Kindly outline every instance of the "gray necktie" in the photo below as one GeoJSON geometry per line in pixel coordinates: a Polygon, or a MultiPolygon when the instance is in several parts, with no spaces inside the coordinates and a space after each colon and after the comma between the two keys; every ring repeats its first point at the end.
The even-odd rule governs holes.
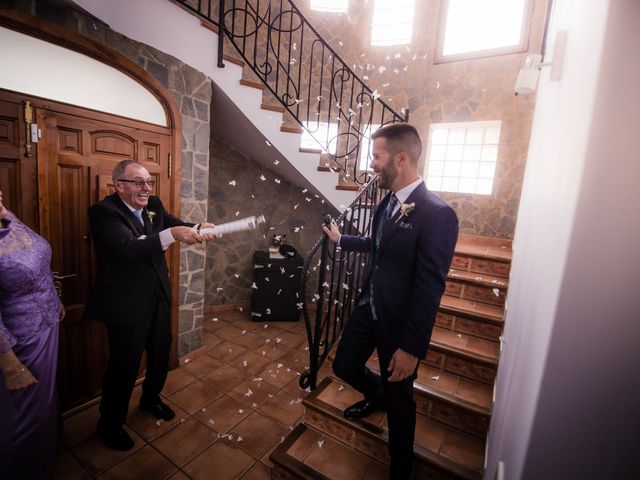
{"type": "Polygon", "coordinates": [[[142,217],[142,210],[134,210],[133,213],[136,217],[142,226],[144,227],[144,221],[142,217]]]}

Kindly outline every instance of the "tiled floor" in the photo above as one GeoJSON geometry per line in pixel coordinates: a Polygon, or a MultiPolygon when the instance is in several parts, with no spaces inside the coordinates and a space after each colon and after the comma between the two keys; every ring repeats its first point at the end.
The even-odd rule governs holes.
{"type": "Polygon", "coordinates": [[[304,412],[302,400],[306,393],[298,387],[298,373],[309,363],[303,322],[253,323],[245,312],[232,311],[216,315],[205,321],[204,344],[208,351],[170,373],[163,392],[164,400],[177,412],[174,420],[164,423],[137,409],[140,387],[136,387],[130,403],[130,412],[125,427],[135,441],[132,451],[118,452],[105,448],[94,434],[99,413],[96,405],[67,419],[58,455],[54,479],[188,479],[270,479],[270,454],[301,419],[304,412]]]}

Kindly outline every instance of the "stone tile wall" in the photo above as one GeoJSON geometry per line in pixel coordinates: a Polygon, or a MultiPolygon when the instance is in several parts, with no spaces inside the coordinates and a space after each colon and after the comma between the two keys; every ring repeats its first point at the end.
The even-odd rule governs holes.
{"type": "MultiPolygon", "coordinates": [[[[182,143],[182,156],[180,212],[172,212],[180,215],[184,220],[198,223],[207,219],[209,163],[210,110],[212,90],[211,79],[171,56],[121,35],[97,20],[58,2],[51,2],[44,0],[10,0],[2,4],[45,19],[91,39],[127,57],[137,63],[159,81],[173,97],[180,110],[182,127],[182,138],[176,140],[182,143]]],[[[179,301],[179,325],[178,354],[181,356],[202,347],[202,324],[204,297],[205,246],[180,246],[180,298],[173,301],[179,301]]]]}

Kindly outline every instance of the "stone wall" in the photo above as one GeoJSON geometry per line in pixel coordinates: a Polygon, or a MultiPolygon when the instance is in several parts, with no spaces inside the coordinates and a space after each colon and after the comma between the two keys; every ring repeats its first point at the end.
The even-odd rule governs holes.
{"type": "Polygon", "coordinates": [[[205,301],[206,306],[249,303],[253,278],[253,255],[256,250],[265,250],[270,246],[273,234],[286,234],[288,244],[292,245],[304,257],[320,237],[323,218],[327,213],[335,217],[339,214],[329,203],[300,187],[291,184],[278,176],[277,170],[269,170],[241,154],[231,146],[220,140],[212,138],[209,184],[209,219],[215,223],[222,223],[254,215],[264,214],[267,223],[255,231],[230,234],[207,246],[206,290],[205,301]]]}
{"type": "MultiPolygon", "coordinates": [[[[212,86],[209,78],[173,57],[148,46],[132,40],[112,30],[108,26],[85,14],[58,3],[41,0],[12,0],[3,2],[3,6],[14,8],[39,17],[89,38],[133,60],[160,82],[173,97],[180,110],[183,136],[175,141],[181,141],[182,156],[180,212],[171,212],[180,215],[184,220],[199,223],[207,218],[207,203],[209,160],[210,110],[212,86]]],[[[180,245],[180,281],[178,354],[182,356],[201,347],[203,343],[202,326],[204,289],[205,245],[188,246],[180,245]]]]}

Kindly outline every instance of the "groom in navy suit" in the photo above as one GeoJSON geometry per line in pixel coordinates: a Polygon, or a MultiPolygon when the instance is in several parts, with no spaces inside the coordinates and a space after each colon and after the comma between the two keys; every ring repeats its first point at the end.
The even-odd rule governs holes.
{"type": "Polygon", "coordinates": [[[417,171],[422,145],[416,129],[404,122],[382,127],[373,134],[373,153],[372,168],[378,176],[379,187],[391,190],[379,204],[373,219],[372,237],[341,235],[334,222],[329,229],[323,227],[328,237],[346,251],[369,252],[370,266],[357,305],[345,327],[333,365],[335,374],[363,394],[365,398],[345,410],[344,416],[349,419],[364,418],[376,410],[386,409],[389,431],[390,479],[408,479],[412,476],[416,409],[412,390],[419,360],[425,357],[457,240],[458,222],[455,212],[443,200],[428,190],[417,171]],[[376,376],[364,365],[375,348],[378,353],[381,377],[376,376]]]}

